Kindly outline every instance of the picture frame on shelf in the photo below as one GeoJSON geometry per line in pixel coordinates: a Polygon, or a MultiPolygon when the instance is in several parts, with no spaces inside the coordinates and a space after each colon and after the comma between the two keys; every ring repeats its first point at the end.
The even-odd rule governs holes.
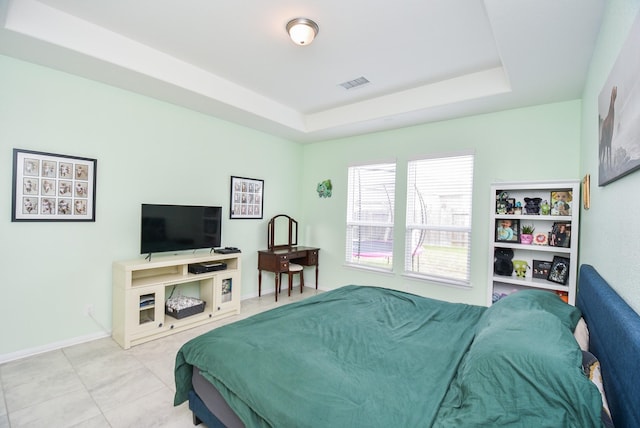
{"type": "Polygon", "coordinates": [[[13,174],[12,207],[11,222],[27,221],[84,221],[95,222],[97,159],[19,149],[13,149],[13,174]]]}
{"type": "Polygon", "coordinates": [[[549,281],[557,283],[562,285],[566,285],[568,281],[569,275],[570,259],[565,257],[558,256],[554,256],[549,272],[547,279],[549,281]]]}
{"type": "Polygon", "coordinates": [[[263,219],[263,214],[264,180],[243,177],[231,176],[230,185],[230,219],[263,219]]]}
{"type": "Polygon", "coordinates": [[[559,190],[557,191],[552,191],[550,197],[551,203],[551,207],[550,214],[553,216],[572,216],[572,204],[573,196],[571,190],[559,190]]]}
{"type": "Polygon", "coordinates": [[[549,245],[551,246],[569,248],[571,240],[571,222],[555,222],[549,235],[549,245]]]}
{"type": "Polygon", "coordinates": [[[496,194],[496,214],[501,215],[507,214],[509,202],[508,193],[503,191],[496,194]]]}
{"type": "Polygon", "coordinates": [[[496,242],[505,242],[520,243],[520,219],[502,218],[504,219],[496,219],[495,224],[495,232],[496,230],[495,239],[496,242]]]}
{"type": "Polygon", "coordinates": [[[533,264],[532,277],[540,279],[547,279],[549,275],[550,270],[552,266],[552,261],[533,260],[533,264]]]}

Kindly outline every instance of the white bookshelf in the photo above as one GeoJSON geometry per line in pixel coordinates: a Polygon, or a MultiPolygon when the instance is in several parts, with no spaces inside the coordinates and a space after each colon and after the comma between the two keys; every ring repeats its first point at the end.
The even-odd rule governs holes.
{"type": "MultiPolygon", "coordinates": [[[[492,211],[489,223],[490,230],[489,241],[489,282],[487,302],[491,306],[495,294],[502,295],[529,288],[547,290],[562,295],[569,304],[575,305],[576,284],[578,263],[578,247],[580,200],[580,183],[577,179],[563,181],[509,182],[495,183],[491,185],[491,199],[490,206],[492,211]],[[540,234],[548,236],[546,245],[526,244],[520,242],[521,234],[511,242],[498,240],[497,231],[498,223],[503,220],[509,220],[513,223],[517,223],[520,230],[524,224],[535,226],[534,236],[540,234]],[[540,198],[552,207],[551,192],[571,192],[570,213],[563,215],[554,210],[550,210],[549,214],[526,214],[524,207],[525,203],[524,198],[540,198]],[[495,259],[494,255],[497,248],[513,250],[513,260],[520,260],[528,264],[524,277],[518,277],[514,271],[511,275],[499,275],[494,271],[495,259]],[[559,262],[557,273],[563,267],[561,258],[569,261],[566,284],[549,280],[545,273],[541,279],[539,269],[534,276],[534,260],[553,263],[555,256],[559,262]],[[549,246],[549,235],[553,230],[555,224],[565,224],[570,232],[566,246],[549,246]],[[522,214],[511,212],[504,212],[498,209],[498,197],[506,195],[511,202],[520,202],[523,210],[522,214]]],[[[542,241],[541,235],[538,241],[542,241]]]]}

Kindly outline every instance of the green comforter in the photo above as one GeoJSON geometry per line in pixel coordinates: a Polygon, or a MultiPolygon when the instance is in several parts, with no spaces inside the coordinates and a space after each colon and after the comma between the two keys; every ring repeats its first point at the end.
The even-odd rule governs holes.
{"type": "MultiPolygon", "coordinates": [[[[555,426],[548,423],[529,425],[535,420],[544,422],[551,413],[558,426],[598,426],[600,411],[598,391],[580,371],[579,350],[569,330],[562,323],[571,324],[575,315],[553,314],[536,307],[532,309],[539,318],[552,317],[539,334],[542,341],[552,326],[568,332],[568,337],[560,333],[553,339],[563,351],[553,355],[554,376],[561,371],[561,378],[540,387],[535,378],[541,370],[537,362],[523,364],[518,358],[495,362],[489,357],[500,354],[494,351],[513,342],[515,334],[506,335],[506,341],[499,338],[503,326],[493,319],[501,305],[490,308],[443,302],[382,288],[347,286],[291,305],[284,306],[214,330],[186,343],[177,354],[175,374],[176,384],[175,405],[185,402],[191,387],[192,367],[196,366],[217,389],[247,426],[296,427],[360,427],[494,426],[500,423],[518,426],[555,426]],[[519,377],[500,368],[510,365],[535,366],[535,375],[519,377]],[[513,420],[513,415],[525,411],[523,402],[533,402],[533,415],[523,425],[513,420]],[[569,381],[564,381],[565,363],[574,370],[569,381]],[[485,346],[473,338],[487,335],[485,346]],[[552,391],[556,387],[563,388],[567,382],[566,391],[552,391]],[[517,400],[516,407],[503,400],[517,400]],[[541,387],[544,394],[535,393],[541,387]],[[472,363],[483,362],[477,367],[472,363]]],[[[518,332],[529,343],[539,339],[528,332],[518,332]]],[[[527,312],[516,304],[518,313],[527,312]]]]}

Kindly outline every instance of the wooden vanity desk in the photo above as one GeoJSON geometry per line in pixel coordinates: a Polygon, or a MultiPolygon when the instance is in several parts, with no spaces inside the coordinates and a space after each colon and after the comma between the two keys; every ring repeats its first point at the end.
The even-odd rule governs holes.
{"type": "Polygon", "coordinates": [[[319,271],[318,264],[319,248],[314,247],[298,246],[298,224],[296,220],[285,214],[279,214],[269,220],[267,233],[268,249],[258,251],[258,271],[259,297],[261,294],[262,270],[273,272],[275,277],[275,299],[278,299],[279,284],[281,273],[285,273],[289,272],[289,262],[294,263],[304,266],[315,266],[315,285],[318,290],[318,277],[319,271]]]}
{"type": "Polygon", "coordinates": [[[281,248],[270,250],[262,250],[258,251],[258,268],[259,274],[258,278],[259,290],[259,297],[261,293],[262,271],[274,272],[275,281],[275,293],[277,302],[280,277],[280,273],[286,273],[289,269],[289,262],[296,263],[305,266],[315,266],[315,288],[318,289],[319,263],[319,248],[313,247],[297,246],[288,248],[281,248]]]}

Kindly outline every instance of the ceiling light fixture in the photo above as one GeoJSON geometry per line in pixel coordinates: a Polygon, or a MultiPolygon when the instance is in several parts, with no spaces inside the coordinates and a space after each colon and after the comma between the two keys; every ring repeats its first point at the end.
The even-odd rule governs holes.
{"type": "Polygon", "coordinates": [[[288,22],[286,26],[286,29],[293,42],[301,46],[304,46],[312,43],[319,31],[318,25],[312,20],[305,18],[295,18],[288,22]]]}

